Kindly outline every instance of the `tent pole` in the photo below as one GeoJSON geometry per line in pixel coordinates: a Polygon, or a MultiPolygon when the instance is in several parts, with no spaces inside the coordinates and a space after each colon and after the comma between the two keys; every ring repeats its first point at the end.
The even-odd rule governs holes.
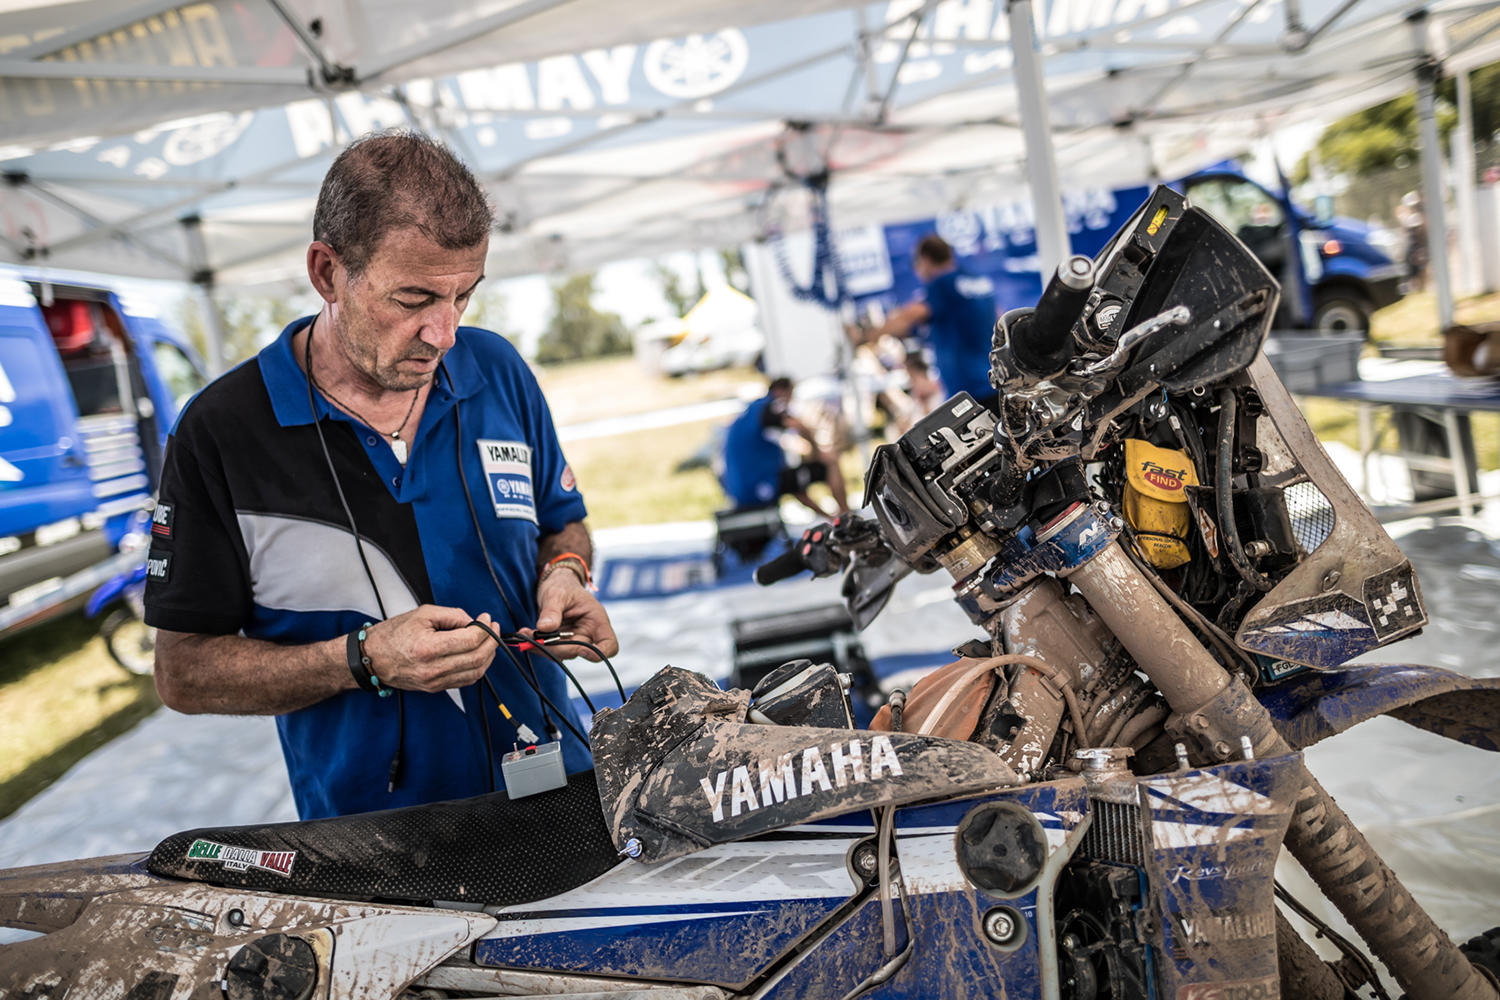
{"type": "Polygon", "coordinates": [[[206,361],[210,377],[216,377],[226,369],[225,347],[228,337],[227,325],[214,297],[214,273],[208,265],[206,244],[201,229],[201,218],[197,215],[188,215],[179,220],[184,232],[193,269],[191,280],[199,295],[201,308],[205,317],[206,361]]]}
{"type": "Polygon", "coordinates": [[[1445,331],[1454,324],[1454,306],[1448,258],[1444,184],[1442,174],[1441,147],[1437,127],[1435,108],[1436,85],[1441,69],[1440,63],[1430,55],[1427,33],[1428,29],[1427,11],[1419,11],[1410,16],[1418,53],[1423,57],[1416,69],[1418,85],[1416,106],[1418,119],[1423,200],[1429,255],[1429,271],[1437,299],[1440,331],[1445,331]]]}
{"type": "Polygon", "coordinates": [[[1070,252],[1070,243],[1061,198],[1039,55],[1037,51],[1031,0],[1009,0],[1008,9],[1015,79],[1022,130],[1025,143],[1027,172],[1036,216],[1036,232],[1040,270],[1044,281],[1070,252]]]}
{"type": "Polygon", "coordinates": [[[1469,71],[1457,72],[1455,79],[1458,122],[1450,137],[1456,219],[1455,223],[1458,235],[1459,291],[1466,295],[1476,294],[1481,283],[1478,271],[1479,254],[1476,227],[1478,216],[1476,204],[1472,112],[1472,99],[1469,71]]]}

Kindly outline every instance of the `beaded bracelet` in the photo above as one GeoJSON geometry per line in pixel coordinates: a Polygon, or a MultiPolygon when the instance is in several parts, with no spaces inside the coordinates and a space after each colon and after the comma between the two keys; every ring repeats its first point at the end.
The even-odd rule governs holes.
{"type": "Polygon", "coordinates": [[[349,634],[346,641],[346,657],[349,668],[359,688],[383,698],[391,696],[391,689],[383,685],[372,667],[370,658],[366,655],[363,644],[373,623],[367,622],[359,629],[349,634]]]}

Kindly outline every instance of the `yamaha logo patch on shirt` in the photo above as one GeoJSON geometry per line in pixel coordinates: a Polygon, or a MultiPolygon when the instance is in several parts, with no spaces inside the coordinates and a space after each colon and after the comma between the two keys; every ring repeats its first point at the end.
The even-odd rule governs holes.
{"type": "Polygon", "coordinates": [[[521,442],[478,439],[477,443],[496,518],[518,518],[536,521],[535,501],[533,484],[530,447],[521,442]]]}

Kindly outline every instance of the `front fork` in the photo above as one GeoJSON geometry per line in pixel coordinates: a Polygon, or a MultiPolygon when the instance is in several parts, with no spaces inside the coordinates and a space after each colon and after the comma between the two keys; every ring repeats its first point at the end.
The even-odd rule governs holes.
{"type": "MultiPolygon", "coordinates": [[[[1240,736],[1248,736],[1258,756],[1274,756],[1293,752],[1274,726],[1268,712],[1243,684],[1212,658],[1116,541],[1112,541],[1062,572],[1111,630],[1166,699],[1174,714],[1168,722],[1169,731],[1198,747],[1203,755],[1217,761],[1229,760],[1238,752],[1240,736]]],[[[1500,1000],[1500,994],[1429,917],[1314,776],[1304,770],[1304,784],[1296,799],[1285,843],[1295,858],[1388,968],[1411,1000],[1500,1000]]],[[[1086,506],[1076,513],[1086,523],[1099,515],[1086,506]]],[[[1083,526],[1083,533],[1100,527],[1097,523],[1083,526]]]]}

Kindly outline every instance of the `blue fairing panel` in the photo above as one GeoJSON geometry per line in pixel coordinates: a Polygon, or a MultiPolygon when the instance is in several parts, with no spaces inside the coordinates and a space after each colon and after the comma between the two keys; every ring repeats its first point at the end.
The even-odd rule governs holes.
{"type": "Polygon", "coordinates": [[[1391,715],[1415,726],[1482,749],[1500,752],[1500,678],[1472,678],[1439,668],[1419,665],[1376,664],[1303,672],[1258,694],[1287,741],[1295,748],[1302,749],[1378,715],[1391,715]]]}

